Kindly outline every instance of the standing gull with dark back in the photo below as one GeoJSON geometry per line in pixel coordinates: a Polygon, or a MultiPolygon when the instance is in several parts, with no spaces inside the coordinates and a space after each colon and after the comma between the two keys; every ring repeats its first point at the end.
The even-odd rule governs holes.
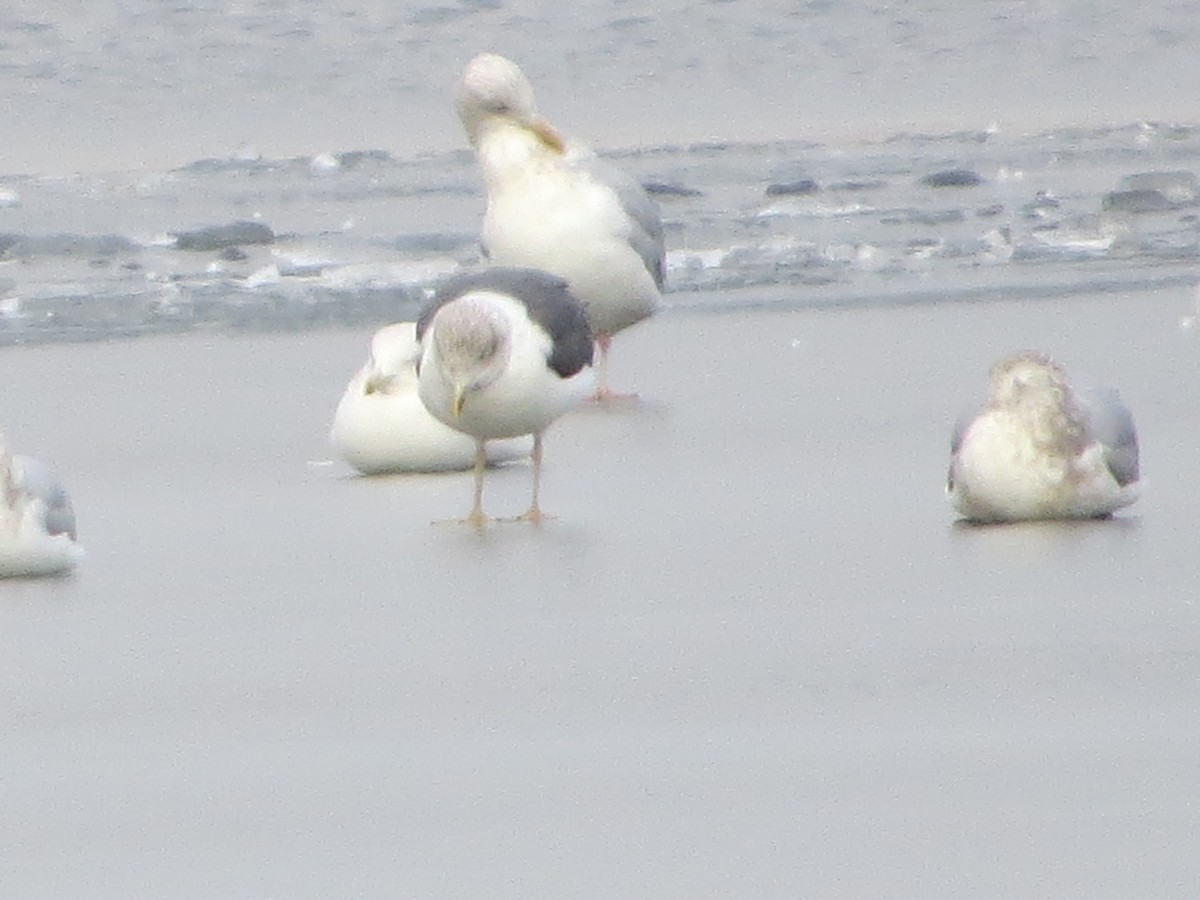
{"type": "Polygon", "coordinates": [[[494,267],[464,273],[447,281],[422,312],[416,329],[423,351],[418,365],[419,395],[429,412],[447,425],[476,439],[475,499],[467,521],[478,526],[488,522],[481,506],[486,441],[532,434],[533,486],[530,507],[520,518],[538,523],[545,518],[539,503],[543,433],[552,422],[583,400],[594,387],[592,335],[582,308],[562,279],[538,270],[494,267]]]}

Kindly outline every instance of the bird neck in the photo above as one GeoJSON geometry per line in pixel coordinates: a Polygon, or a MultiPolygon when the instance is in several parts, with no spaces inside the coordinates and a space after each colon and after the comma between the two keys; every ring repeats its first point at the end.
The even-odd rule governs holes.
{"type": "Polygon", "coordinates": [[[528,172],[554,165],[562,160],[562,153],[544,142],[542,138],[529,128],[515,123],[496,122],[482,132],[477,147],[477,155],[485,181],[490,189],[528,172]]]}

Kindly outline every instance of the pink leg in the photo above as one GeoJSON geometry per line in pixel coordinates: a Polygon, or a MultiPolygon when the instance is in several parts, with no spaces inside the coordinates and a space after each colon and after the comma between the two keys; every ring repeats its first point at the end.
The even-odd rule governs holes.
{"type": "Polygon", "coordinates": [[[596,336],[596,343],[599,353],[599,358],[597,362],[597,386],[592,398],[598,403],[605,404],[636,399],[636,394],[617,394],[608,387],[608,379],[607,374],[609,353],[611,344],[611,335],[599,332],[596,336]]]}
{"type": "Polygon", "coordinates": [[[601,333],[596,335],[596,344],[599,351],[599,357],[597,365],[597,379],[596,400],[602,400],[608,397],[610,393],[607,383],[608,356],[611,344],[611,336],[605,333],[601,333]]]}
{"type": "Polygon", "coordinates": [[[482,502],[483,480],[486,463],[485,442],[481,439],[476,439],[476,454],[474,472],[475,479],[473,508],[465,521],[480,528],[488,522],[482,508],[482,502]]]}
{"type": "Polygon", "coordinates": [[[519,518],[538,524],[552,517],[542,512],[539,504],[542,451],[542,434],[538,433],[534,435],[534,441],[531,456],[533,472],[533,482],[530,508],[519,518]]]}

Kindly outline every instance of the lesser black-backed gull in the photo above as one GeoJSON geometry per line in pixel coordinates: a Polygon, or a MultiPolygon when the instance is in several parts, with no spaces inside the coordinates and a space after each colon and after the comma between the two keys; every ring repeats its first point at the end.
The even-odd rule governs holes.
{"type": "Polygon", "coordinates": [[[482,490],[486,441],[532,434],[533,487],[530,508],[521,518],[537,522],[543,518],[539,503],[543,432],[551,423],[594,390],[592,335],[581,304],[573,297],[563,279],[538,270],[495,267],[463,273],[444,284],[422,313],[416,331],[423,348],[419,368],[419,395],[429,411],[443,423],[476,439],[475,500],[467,521],[483,525],[482,490]]]}

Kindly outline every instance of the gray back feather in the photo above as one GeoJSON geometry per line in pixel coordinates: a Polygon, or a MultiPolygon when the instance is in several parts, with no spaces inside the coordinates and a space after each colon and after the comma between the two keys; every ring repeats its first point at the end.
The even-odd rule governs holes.
{"type": "Polygon", "coordinates": [[[574,165],[585,170],[598,182],[611,189],[617,197],[622,209],[635,225],[626,239],[630,245],[639,255],[658,288],[662,289],[665,277],[665,247],[663,227],[658,206],[638,182],[617,166],[589,152],[575,161],[574,165]]]}
{"type": "Polygon", "coordinates": [[[1088,417],[1091,436],[1103,446],[1106,463],[1114,479],[1123,487],[1139,480],[1140,475],[1138,439],[1132,416],[1114,388],[1100,387],[1080,392],[1078,398],[1088,417]]]}
{"type": "Polygon", "coordinates": [[[76,537],[76,518],[70,498],[49,466],[35,459],[15,454],[12,458],[13,469],[17,479],[28,493],[42,500],[45,505],[44,524],[49,535],[67,534],[73,541],[76,537]]]}
{"type": "Polygon", "coordinates": [[[483,290],[506,294],[523,304],[530,319],[549,334],[552,344],[546,363],[563,378],[571,377],[593,362],[593,338],[582,304],[570,293],[566,280],[537,269],[506,267],[493,267],[466,271],[453,276],[441,284],[435,295],[423,309],[417,323],[417,340],[422,340],[438,309],[469,292],[483,290]]]}
{"type": "Polygon", "coordinates": [[[954,473],[955,463],[967,430],[984,408],[976,403],[963,409],[954,425],[951,438],[951,459],[947,476],[947,488],[952,490],[954,486],[954,473]]]}

